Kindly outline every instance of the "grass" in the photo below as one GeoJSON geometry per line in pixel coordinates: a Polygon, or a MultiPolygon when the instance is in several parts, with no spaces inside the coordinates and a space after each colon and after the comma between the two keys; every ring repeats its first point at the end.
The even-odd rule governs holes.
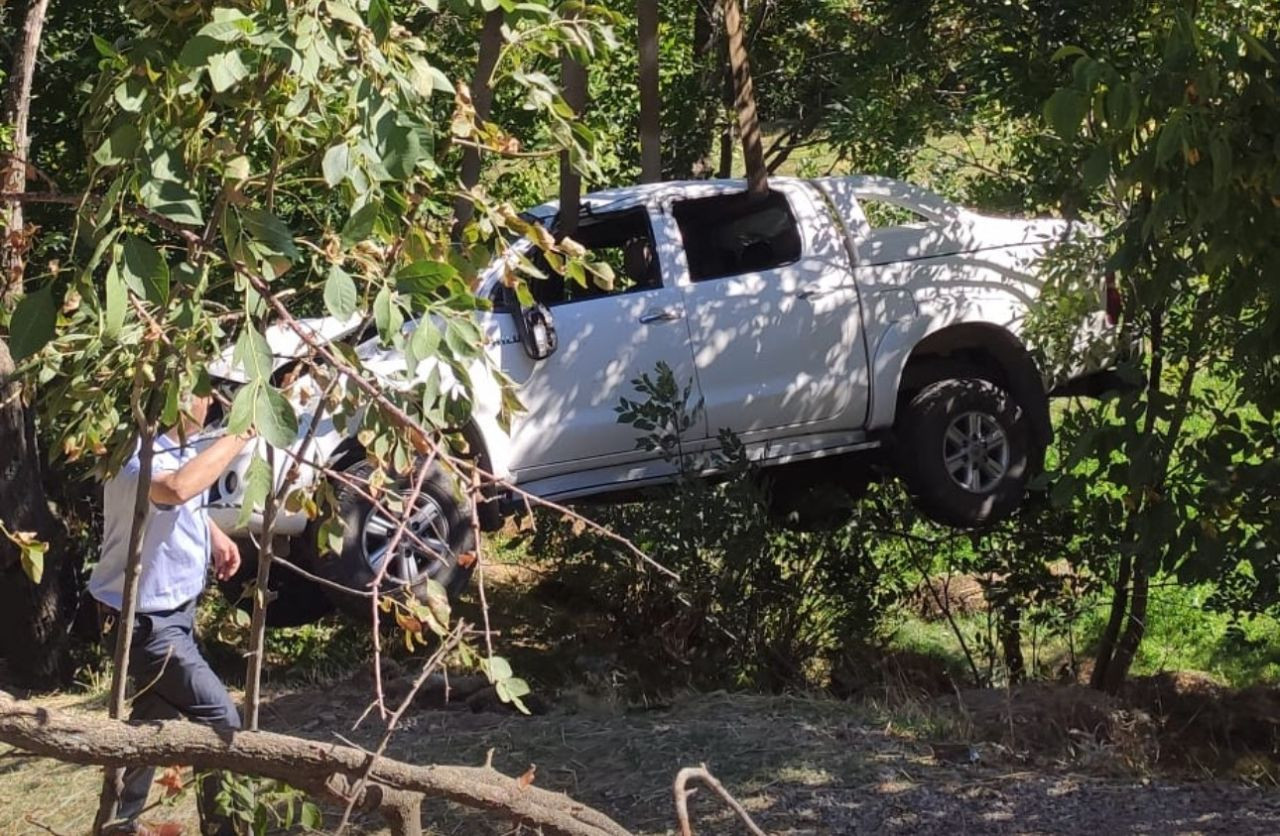
{"type": "MultiPolygon", "coordinates": [[[[1280,620],[1265,615],[1237,623],[1228,615],[1205,608],[1212,590],[1209,585],[1181,586],[1169,578],[1158,578],[1153,585],[1146,634],[1131,673],[1140,676],[1169,671],[1201,671],[1237,688],[1257,684],[1280,684],[1280,620]]],[[[1073,645],[1077,663],[1089,659],[1103,630],[1106,616],[1105,607],[1101,604],[1087,611],[1074,626],[1072,642],[1063,633],[1024,629],[1024,655],[1034,674],[1050,679],[1058,675],[1071,658],[1073,645]]],[[[905,614],[892,632],[889,644],[892,649],[907,650],[945,660],[950,669],[967,676],[968,668],[959,639],[945,620],[925,620],[913,614],[905,614]]],[[[985,612],[956,616],[957,626],[982,670],[993,669],[999,676],[999,663],[991,659],[992,627],[985,612]]]]}

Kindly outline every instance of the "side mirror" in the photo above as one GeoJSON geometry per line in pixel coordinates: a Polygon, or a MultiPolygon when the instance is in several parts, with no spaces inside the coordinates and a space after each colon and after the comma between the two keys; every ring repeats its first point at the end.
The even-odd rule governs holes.
{"type": "Polygon", "coordinates": [[[520,304],[513,290],[507,289],[507,305],[516,321],[517,331],[523,346],[528,356],[535,361],[543,360],[551,356],[558,348],[558,338],[551,312],[545,305],[538,303],[528,306],[520,304]]]}

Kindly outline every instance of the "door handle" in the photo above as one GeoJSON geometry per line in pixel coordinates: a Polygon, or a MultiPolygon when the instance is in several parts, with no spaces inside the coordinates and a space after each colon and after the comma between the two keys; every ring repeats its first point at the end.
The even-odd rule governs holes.
{"type": "Polygon", "coordinates": [[[829,294],[833,290],[830,288],[825,288],[817,286],[808,286],[796,291],[794,295],[799,299],[808,300],[819,298],[829,294]]]}
{"type": "Polygon", "coordinates": [[[678,309],[672,308],[664,308],[647,311],[639,316],[638,321],[642,324],[651,324],[663,322],[670,322],[678,320],[682,317],[682,313],[678,309]]]}

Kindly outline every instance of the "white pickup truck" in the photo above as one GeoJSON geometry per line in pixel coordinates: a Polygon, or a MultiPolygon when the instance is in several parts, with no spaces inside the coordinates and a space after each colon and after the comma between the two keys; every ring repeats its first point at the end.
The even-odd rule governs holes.
{"type": "MultiPolygon", "coordinates": [[[[874,465],[900,475],[924,514],[949,525],[980,528],[1016,510],[1052,436],[1046,381],[1020,335],[1041,285],[1037,267],[1048,249],[1072,232],[1066,221],[1006,219],[976,215],[916,186],[875,177],[771,178],[769,195],[752,200],[739,180],[661,183],[585,195],[574,239],[619,274],[610,289],[558,277],[532,245],[523,250],[550,278],[531,282],[537,306],[520,306],[503,285],[501,262],[482,275],[478,291],[495,306],[478,317],[490,360],[514,381],[526,410],[507,433],[499,427],[500,392],[489,375],[477,374],[467,441],[485,470],[531,494],[559,501],[635,496],[634,488],[662,484],[676,476],[674,464],[637,446],[637,430],[617,419],[620,399],[634,396],[632,380],[664,362],[704,405],[682,443],[691,453],[717,446],[720,430],[733,431],[781,495],[797,484],[842,484],[852,495],[874,465]]],[[[429,501],[413,522],[420,540],[386,554],[391,523],[353,492],[338,488],[347,537],[341,555],[319,553],[311,520],[301,513],[280,513],[276,533],[295,539],[290,554],[319,574],[352,586],[368,585],[385,559],[393,581],[411,584],[430,575],[457,593],[469,578],[470,510],[442,470],[426,483],[429,501]]],[[[261,522],[235,530],[249,450],[212,490],[211,510],[220,526],[248,537],[261,522]]],[[[330,606],[319,588],[282,578],[275,623],[303,621],[330,606]]],[[[358,445],[323,418],[309,455],[366,468],[358,445]]],[[[393,384],[408,377],[404,356],[374,339],[357,346],[367,365],[393,384]]],[[[1103,337],[1115,323],[1119,299],[1100,276],[1098,310],[1083,330],[1103,337]]],[[[281,360],[297,353],[298,341],[280,328],[267,335],[281,360]]],[[[481,512],[486,525],[500,520],[506,496],[497,487],[481,512]]],[[[342,337],[351,325],[316,319],[311,325],[327,338],[342,337]]],[[[526,214],[554,229],[557,207],[549,203],[526,214]]],[[[296,401],[304,431],[316,401],[296,401]]]]}

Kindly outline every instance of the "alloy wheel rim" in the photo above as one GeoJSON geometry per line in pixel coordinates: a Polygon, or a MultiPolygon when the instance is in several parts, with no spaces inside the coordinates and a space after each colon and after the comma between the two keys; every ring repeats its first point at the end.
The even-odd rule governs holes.
{"type": "Polygon", "coordinates": [[[948,426],[944,435],[943,452],[944,467],[955,485],[971,493],[988,493],[1008,474],[1010,448],[1007,435],[995,417],[984,412],[970,411],[957,416],[948,426]]]}
{"type": "MultiPolygon", "coordinates": [[[[425,574],[430,577],[438,561],[444,561],[449,553],[447,524],[441,506],[425,492],[418,497],[418,508],[410,518],[404,532],[390,557],[392,563],[387,567],[386,578],[395,585],[412,584],[425,574]]],[[[400,520],[391,518],[375,507],[366,516],[361,537],[363,555],[371,570],[378,572],[387,559],[391,542],[400,524],[400,520]]]]}

